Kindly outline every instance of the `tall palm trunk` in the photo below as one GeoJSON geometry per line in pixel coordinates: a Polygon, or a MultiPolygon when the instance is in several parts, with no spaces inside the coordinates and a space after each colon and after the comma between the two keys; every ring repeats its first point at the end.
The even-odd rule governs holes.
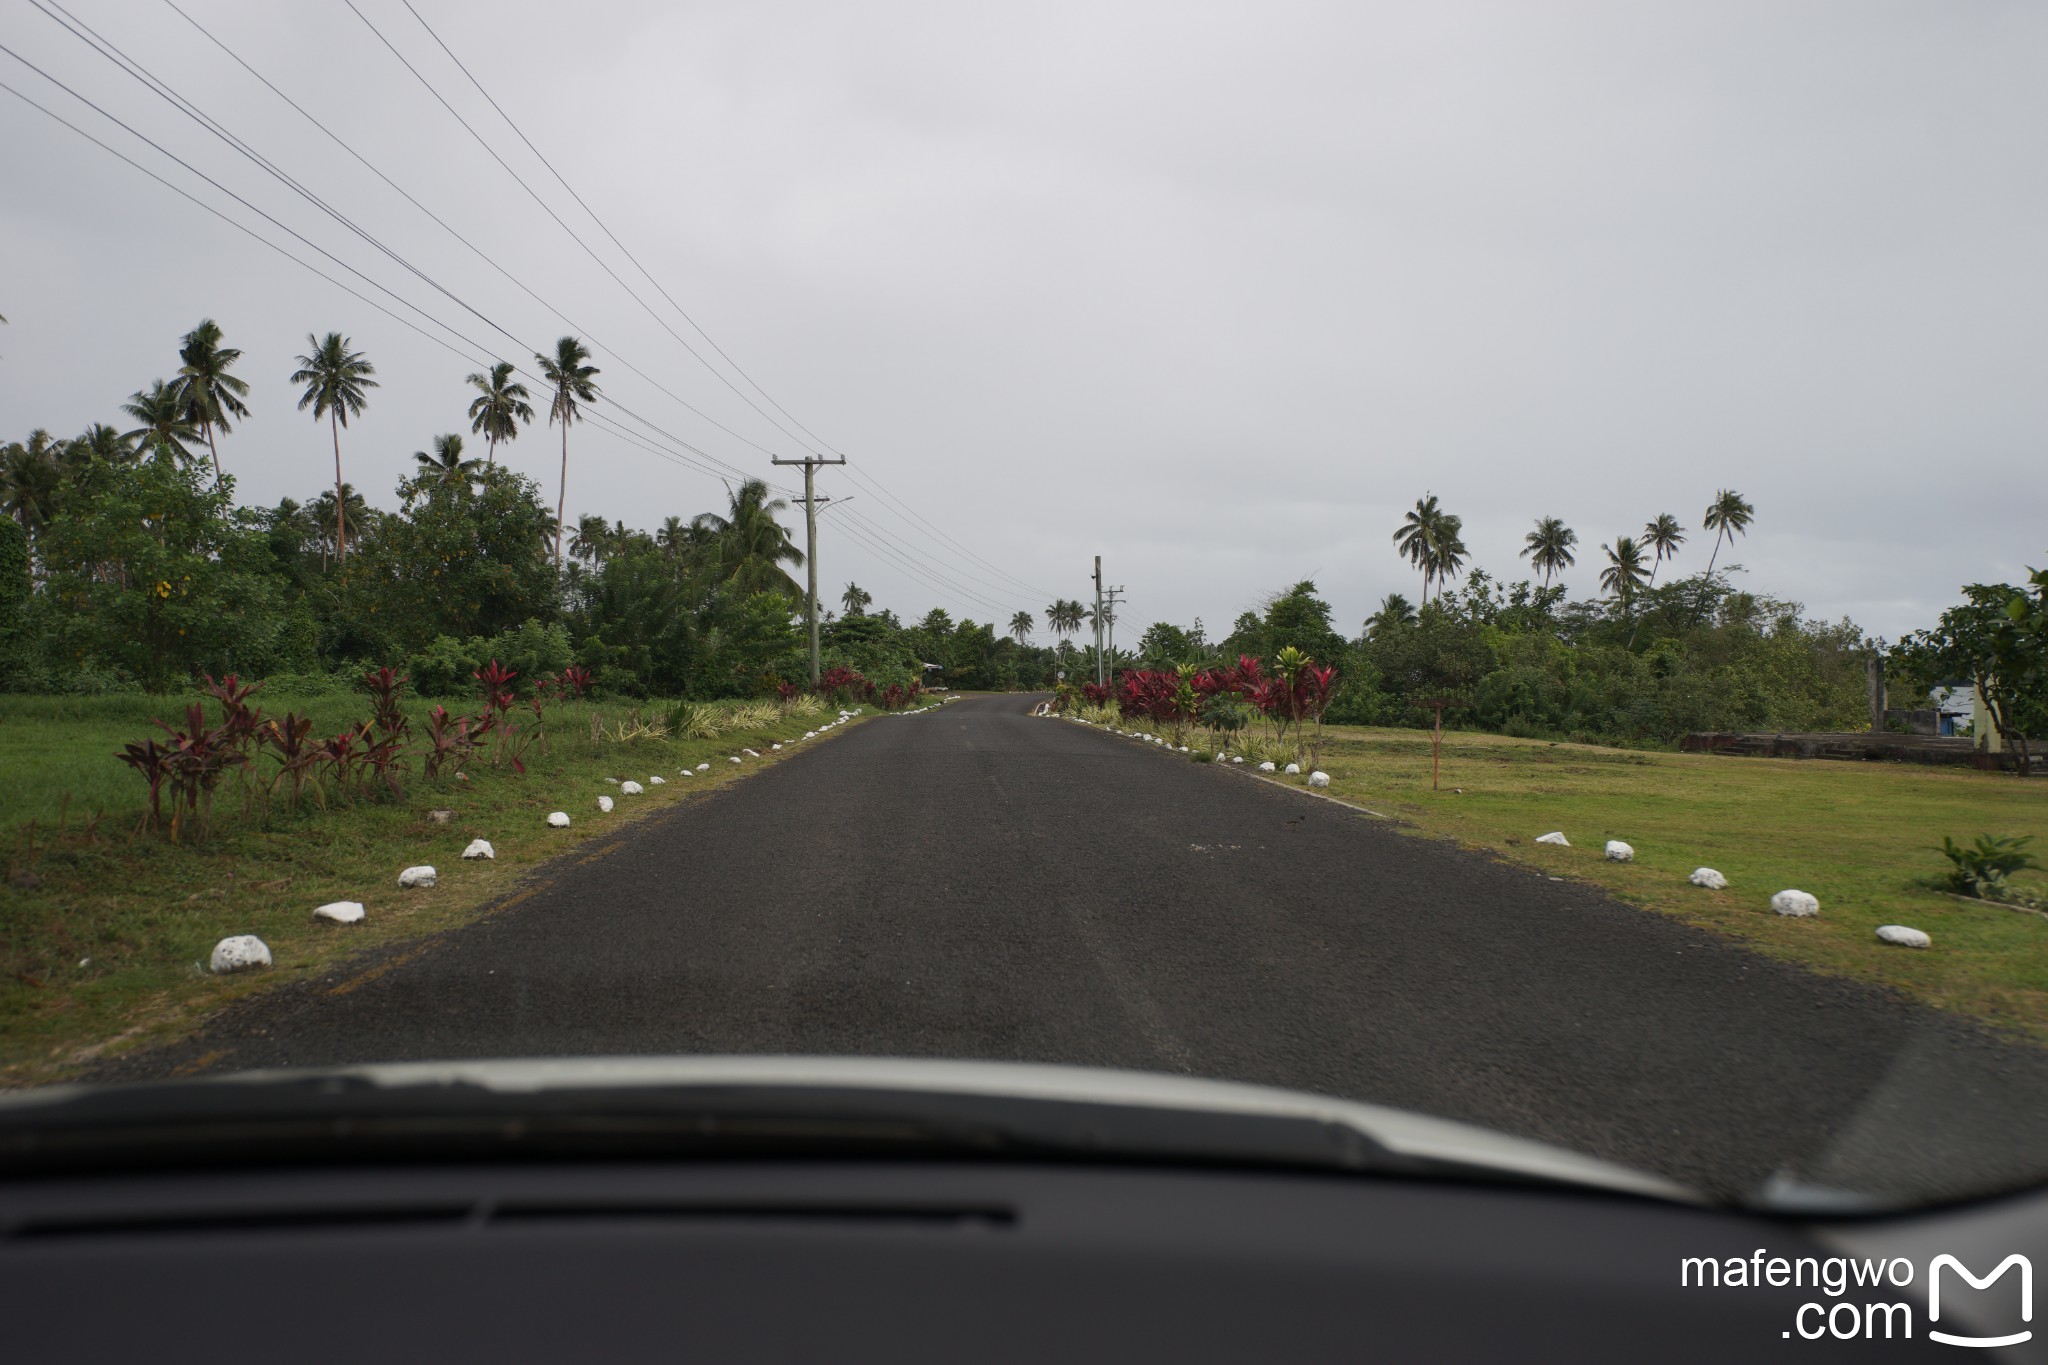
{"type": "Polygon", "coordinates": [[[217,488],[221,482],[221,470],[212,426],[210,420],[204,420],[202,426],[208,442],[217,488]]]}
{"type": "Polygon", "coordinates": [[[345,500],[343,490],[342,469],[339,451],[337,409],[330,408],[330,423],[334,447],[336,482],[337,542],[337,567],[345,566],[346,550],[345,500]]]}
{"type": "Polygon", "coordinates": [[[489,438],[487,445],[487,468],[494,467],[494,457],[496,438],[495,432],[489,438]]]}
{"type": "Polygon", "coordinates": [[[1714,563],[1718,555],[1718,550],[1725,533],[1717,531],[1716,539],[1713,550],[1710,554],[1710,561],[1706,573],[1710,578],[1714,563]]]}
{"type": "Polygon", "coordinates": [[[566,499],[567,428],[568,423],[565,417],[563,424],[562,449],[562,459],[558,501],[558,516],[556,546],[556,570],[560,570],[562,557],[566,499]]]}

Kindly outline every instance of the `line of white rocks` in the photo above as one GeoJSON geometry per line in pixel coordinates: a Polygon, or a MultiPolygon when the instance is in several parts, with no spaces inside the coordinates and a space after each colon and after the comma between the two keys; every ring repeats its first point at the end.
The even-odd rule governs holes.
{"type": "MultiPolygon", "coordinates": [[[[1050,710],[1050,703],[1041,703],[1031,712],[1036,717],[1065,719],[1092,728],[1098,728],[1120,737],[1130,738],[1165,748],[1170,752],[1191,753],[1188,745],[1175,746],[1165,739],[1148,732],[1124,730],[1090,721],[1078,716],[1059,716],[1050,710]]],[[[1302,769],[1298,763],[1288,763],[1282,771],[1273,761],[1267,760],[1256,765],[1258,772],[1270,774],[1284,771],[1284,775],[1301,775],[1302,769]]],[[[1327,788],[1330,784],[1330,775],[1320,769],[1307,774],[1307,785],[1312,788],[1327,788]]],[[[1231,755],[1228,760],[1232,765],[1242,765],[1245,761],[1243,755],[1231,755]]],[[[1225,755],[1215,754],[1213,761],[1222,763],[1225,755]]]]}
{"type": "MultiPolygon", "coordinates": [[[[210,956],[210,971],[220,976],[273,966],[273,957],[267,944],[255,934],[232,935],[217,942],[210,956]]],[[[368,917],[365,905],[358,901],[338,901],[318,906],[313,912],[314,919],[344,925],[361,923],[368,917]]],[[[438,884],[438,869],[424,864],[403,869],[397,882],[402,889],[427,889],[438,884]]],[[[639,781],[605,777],[604,783],[618,788],[622,796],[643,795],[647,786],[667,785],[665,777],[651,774],[645,787],[639,781]]],[[[467,846],[461,855],[464,860],[495,860],[494,846],[487,840],[478,837],[467,846]]],[[[803,736],[809,739],[860,714],[857,710],[840,710],[836,719],[803,736]]],[[[544,818],[550,828],[569,828],[573,822],[566,811],[553,811],[544,818]]],[[[595,799],[599,813],[609,813],[616,807],[612,796],[601,794],[595,799]]],[[[710,762],[700,762],[695,769],[685,766],[678,770],[685,778],[711,770],[710,762]]],[[[762,755],[752,748],[743,748],[740,754],[758,759],[762,755]]],[[[743,761],[737,754],[728,760],[736,765],[743,761]]],[[[770,751],[780,751],[785,745],[776,742],[770,751]]]]}
{"type": "MultiPolygon", "coordinates": [[[[1820,905],[1816,897],[1802,889],[1784,889],[1770,897],[1770,908],[1782,917],[1809,918],[1819,915],[1820,905]]],[[[1899,925],[1886,925],[1876,929],[1876,936],[1882,943],[1923,949],[1931,946],[1931,937],[1921,930],[1899,925]]],[[[1695,869],[1687,878],[1690,885],[1710,890],[1724,890],[1729,884],[1725,876],[1716,869],[1704,866],[1695,869]]],[[[1605,859],[1617,862],[1633,862],[1635,855],[1633,847],[1621,840],[1608,840],[1604,847],[1605,859]]],[[[1537,837],[1535,843],[1556,846],[1571,847],[1564,832],[1554,831],[1537,837]]]]}

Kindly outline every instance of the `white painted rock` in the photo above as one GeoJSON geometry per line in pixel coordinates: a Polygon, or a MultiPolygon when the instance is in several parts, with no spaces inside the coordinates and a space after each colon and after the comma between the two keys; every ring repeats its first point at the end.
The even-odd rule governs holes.
{"type": "Polygon", "coordinates": [[[614,807],[614,803],[611,797],[600,795],[597,799],[597,805],[599,810],[603,813],[608,813],[612,811],[614,807]]]}
{"type": "Polygon", "coordinates": [[[627,795],[634,795],[643,794],[645,789],[639,782],[630,780],[621,784],[621,793],[627,795]]]}
{"type": "Polygon", "coordinates": [[[743,755],[756,758],[760,757],[759,752],[749,748],[742,749],[743,755]]]}
{"type": "Polygon", "coordinates": [[[771,745],[771,751],[779,751],[782,749],[783,745],[779,743],[776,743],[771,745]]]}
{"type": "Polygon", "coordinates": [[[1269,773],[1276,771],[1276,766],[1271,760],[1263,761],[1258,765],[1258,770],[1262,772],[1269,773]]]}
{"type": "Polygon", "coordinates": [[[322,919],[341,924],[351,924],[360,922],[367,916],[363,903],[344,901],[326,904],[316,908],[312,915],[317,919],[322,919]]]}
{"type": "Polygon", "coordinates": [[[1688,880],[1692,885],[1708,889],[1717,890],[1725,889],[1728,883],[1724,875],[1714,869],[1702,866],[1691,873],[1688,880]]]}
{"type": "Polygon", "coordinates": [[[1569,841],[1563,832],[1555,831],[1537,837],[1535,843],[1542,844],[1569,847],[1569,841]]]}
{"type": "Polygon", "coordinates": [[[1289,763],[1283,770],[1284,774],[1289,775],[1298,775],[1301,771],[1299,763],[1289,763]]]}
{"type": "Polygon", "coordinates": [[[1189,749],[1188,746],[1183,745],[1178,747],[1178,752],[1183,753],[1188,753],[1189,749]]]}
{"type": "Polygon", "coordinates": [[[620,786],[620,780],[613,777],[606,776],[603,780],[608,784],[615,786],[620,786]]]}
{"type": "Polygon", "coordinates": [[[437,870],[431,866],[420,865],[404,869],[399,876],[400,888],[417,889],[431,888],[437,884],[437,870]]]}
{"type": "Polygon", "coordinates": [[[211,955],[210,968],[216,974],[229,974],[272,966],[272,956],[266,944],[255,935],[239,935],[226,938],[217,943],[211,955]]]}
{"type": "Polygon", "coordinates": [[[566,812],[557,811],[549,814],[547,818],[547,824],[554,828],[566,828],[570,826],[571,822],[570,818],[566,812]]]}
{"type": "Polygon", "coordinates": [[[1239,756],[1233,756],[1231,761],[1235,764],[1241,764],[1245,761],[1241,755],[1239,756]]]}
{"type": "Polygon", "coordinates": [[[659,775],[651,775],[649,779],[649,785],[665,785],[665,779],[659,775]]]}
{"type": "Polygon", "coordinates": [[[1634,850],[1629,844],[1618,840],[1608,840],[1605,845],[1605,856],[1608,860],[1620,862],[1631,862],[1634,857],[1634,850]]]}
{"type": "Polygon", "coordinates": [[[495,856],[494,848],[490,842],[484,839],[478,838],[470,843],[461,854],[464,860],[494,860],[495,856]]]}
{"type": "Polygon", "coordinates": [[[1308,779],[1308,785],[1317,788],[1325,788],[1329,786],[1330,780],[1329,775],[1325,772],[1319,770],[1311,773],[1308,779]]]}
{"type": "Polygon", "coordinates": [[[1926,949],[1931,946],[1931,937],[1924,932],[1910,927],[1896,925],[1880,926],[1876,931],[1876,936],[1880,941],[1897,946],[1926,949]]]}
{"type": "Polygon", "coordinates": [[[743,761],[738,756],[731,756],[728,761],[733,764],[739,764],[743,761]]]}
{"type": "Polygon", "coordinates": [[[708,761],[704,762],[700,762],[696,767],[696,771],[701,772],[705,772],[710,770],[711,766],[708,761]]]}
{"type": "Polygon", "coordinates": [[[1788,889],[1776,893],[1771,899],[1771,908],[1780,915],[1796,917],[1809,917],[1817,915],[1820,907],[1817,898],[1803,891],[1788,889]]]}
{"type": "Polygon", "coordinates": [[[815,737],[817,732],[814,730],[806,733],[803,737],[805,739],[809,739],[815,737]]]}
{"type": "Polygon", "coordinates": [[[695,775],[695,770],[687,767],[679,769],[679,775],[686,777],[691,777],[695,775]]]}

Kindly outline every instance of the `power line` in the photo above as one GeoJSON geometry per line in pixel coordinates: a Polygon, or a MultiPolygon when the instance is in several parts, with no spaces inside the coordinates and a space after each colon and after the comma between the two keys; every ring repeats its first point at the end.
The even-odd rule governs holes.
{"type": "Polygon", "coordinates": [[[172,0],[164,0],[167,6],[342,149],[450,235],[565,324],[692,413],[764,455],[772,452],[703,411],[660,383],[553,304],[549,302],[411,194],[256,69],[197,20],[185,12],[172,0]]]}
{"type": "Polygon", "coordinates": [[[437,89],[391,42],[357,6],[354,0],[343,1],[380,41],[484,149],[570,237],[587,255],[631,297],[687,352],[773,426],[800,445],[804,444],[794,433],[785,428],[721,373],[664,320],[635,290],[614,271],[492,147],[437,89]]]}
{"type": "MultiPolygon", "coordinates": [[[[471,364],[487,363],[425,329],[298,256],[138,162],[4,81],[0,81],[0,88],[179,196],[369,307],[471,364]]],[[[608,434],[653,455],[714,478],[723,477],[717,471],[649,444],[600,414],[585,411],[584,417],[595,422],[608,434]]]]}
{"type": "MultiPolygon", "coordinates": [[[[49,0],[49,8],[45,8],[43,0],[30,0],[41,12],[92,48],[96,52],[114,62],[124,73],[141,82],[159,96],[199,123],[215,136],[219,138],[297,193],[395,262],[434,288],[439,292],[509,340],[530,351],[534,349],[530,344],[439,283],[379,239],[362,228],[330,204],[259,153],[248,143],[237,136],[223,124],[209,116],[192,101],[186,98],[139,63],[128,57],[121,49],[72,15],[56,0],[49,0]],[[49,11],[53,8],[62,12],[76,26],[75,30],[49,11]]],[[[493,259],[469,242],[411,196],[397,186],[328,129],[256,72],[243,63],[244,67],[283,98],[324,133],[376,173],[429,217],[445,228],[460,241],[502,274],[565,322],[580,331],[584,330],[525,285],[493,259]]],[[[690,404],[647,375],[623,356],[606,348],[609,353],[629,370],[665,393],[685,408],[740,439],[746,440],[690,404]]],[[[698,451],[700,455],[717,463],[725,464],[706,452],[698,451]]],[[[214,42],[231,56],[236,56],[215,38],[214,42]]],[[[741,473],[737,466],[728,466],[735,475],[741,473]]],[[[203,34],[205,29],[187,17],[203,34]]],[[[602,345],[594,336],[590,339],[595,343],[602,345]]],[[[643,423],[651,428],[653,423],[643,423]]],[[[670,435],[671,440],[681,440],[670,435]]],[[[171,4],[175,11],[178,6],[171,4]]],[[[437,321],[437,325],[446,326],[437,321]]]]}
{"type": "MultiPolygon", "coordinates": [[[[57,0],[50,0],[51,6],[63,13],[72,23],[67,23],[36,0],[31,3],[37,3],[38,9],[72,35],[82,41],[125,73],[177,108],[180,111],[316,207],[320,209],[367,243],[496,331],[520,346],[525,346],[527,349],[532,349],[531,345],[441,284],[360,226],[329,203],[264,157],[249,144],[237,136],[223,124],[208,115],[196,105],[196,103],[182,96],[180,93],[129,57],[116,46],[74,16],[69,14],[69,11],[63,11],[63,7],[57,3],[57,0]]],[[[0,51],[4,51],[82,103],[139,139],[138,139],[263,219],[433,325],[448,332],[466,345],[490,355],[493,352],[493,348],[483,346],[323,248],[306,237],[201,171],[160,144],[145,136],[132,127],[86,97],[8,48],[0,47],[0,51]]],[[[569,319],[511,273],[481,250],[374,166],[317,119],[173,3],[170,7],[252,75],[299,113],[329,138],[375,174],[408,201],[538,302],[569,324],[572,328],[578,325],[572,319],[569,319]]],[[[206,204],[198,198],[156,175],[98,139],[85,132],[9,86],[10,92],[127,163],[219,217],[232,226],[255,237],[283,255],[288,259],[335,285],[359,300],[368,303],[374,308],[447,349],[455,354],[476,363],[474,356],[466,355],[461,350],[403,318],[395,314],[206,204]]],[[[900,513],[892,509],[891,515],[898,516],[900,518],[906,514],[920,523],[930,532],[949,542],[970,560],[987,568],[993,572],[1032,591],[1040,591],[968,550],[911,509],[899,498],[880,485],[878,481],[871,478],[861,479],[870,488],[902,510],[900,513]]],[[[668,432],[617,400],[609,394],[607,398],[610,399],[610,405],[629,419],[645,427],[657,436],[697,455],[698,457],[722,468],[732,475],[743,480],[751,476],[739,468],[668,432]]],[[[617,357],[625,367],[654,385],[689,410],[758,450],[764,450],[671,392],[643,372],[622,356],[617,357]]],[[[656,449],[629,438],[623,429],[608,422],[602,425],[609,432],[621,439],[627,439],[639,448],[700,472],[711,473],[712,471],[689,459],[656,449]]],[[[954,589],[995,610],[997,605],[984,596],[955,584],[954,589]]],[[[998,592],[1007,592],[1002,586],[955,569],[974,581],[998,592]]],[[[877,527],[870,524],[868,528],[876,537],[886,539],[888,534],[877,527]]],[[[902,548],[929,561],[930,557],[911,549],[907,545],[902,548]]],[[[515,367],[528,378],[534,378],[531,371],[525,370],[523,367],[515,367]]],[[[463,124],[481,143],[482,139],[466,122],[463,124]]],[[[529,194],[533,194],[531,187],[522,182],[522,187],[527,188],[529,194]]],[[[511,172],[511,168],[506,166],[508,173],[512,173],[515,179],[518,179],[516,172],[511,172]]],[[[773,398],[765,393],[765,390],[762,392],[773,403],[773,398]]],[[[394,50],[394,55],[400,55],[400,60],[403,62],[403,57],[394,50]]],[[[414,75],[424,81],[414,69],[414,75]]],[[[901,552],[896,552],[900,560],[903,554],[901,552]]],[[[580,242],[588,252],[588,246],[580,242]]],[[[641,301],[643,307],[646,307],[644,300],[641,301]]],[[[450,107],[451,114],[456,112],[450,107]]],[[[461,121],[459,114],[454,115],[461,121]]],[[[654,282],[657,288],[659,288],[658,282],[654,282]]],[[[696,325],[692,319],[691,326],[696,325]]],[[[375,33],[374,25],[370,25],[375,33]]],[[[407,67],[412,70],[409,62],[407,67]]],[[[925,574],[920,570],[921,577],[925,574]]],[[[503,164],[502,158],[499,158],[501,164],[503,164]]],[[[587,205],[585,205],[586,211],[589,211],[587,205]]],[[[440,41],[436,34],[436,41],[440,41]]],[[[484,92],[489,99],[488,92],[484,92]]],[[[514,131],[518,131],[514,124],[514,131]]],[[[571,188],[570,192],[574,193],[573,188],[571,188]]],[[[363,19],[368,24],[367,18],[363,19]]],[[[465,69],[465,75],[469,74],[465,69]]],[[[625,250],[621,244],[621,250],[625,250]]],[[[788,490],[777,490],[787,492],[788,490]]],[[[635,261],[635,264],[638,265],[638,262],[635,261]]],[[[479,85],[479,89],[481,90],[481,86],[479,85]]],[[[941,580],[950,581],[950,580],[941,580]]]]}
{"type": "MultiPolygon", "coordinates": [[[[343,224],[394,261],[403,266],[513,342],[531,352],[534,347],[434,281],[380,241],[363,230],[311,192],[263,158],[223,125],[218,124],[170,87],[127,58],[120,50],[81,23],[77,26],[92,34],[90,39],[70,27],[44,9],[39,0],[30,0],[43,12],[100,55],[115,63],[117,67],[184,112],[212,133],[343,224]],[[97,44],[104,44],[106,50],[97,44]]],[[[207,175],[78,92],[4,46],[0,49],[47,80],[176,163],[345,270],[472,348],[489,356],[498,356],[497,351],[467,336],[331,253],[207,175]]],[[[747,472],[674,435],[607,394],[611,406],[632,420],[664,439],[723,469],[725,473],[716,477],[737,477],[743,479],[751,477],[747,472]]],[[[515,365],[517,372],[527,378],[543,383],[531,370],[515,365]]],[[[628,362],[623,362],[636,373],[641,373],[628,362]]],[[[477,364],[474,356],[464,356],[477,364]]],[[[288,259],[298,259],[286,253],[288,259]]]]}
{"type": "Polygon", "coordinates": [[[414,18],[533,154],[626,258],[671,306],[723,360],[779,412],[810,437],[817,446],[843,458],[844,453],[833,449],[792,414],[747,373],[668,292],[651,274],[523,132],[461,60],[408,0],[402,0],[414,18]]]}

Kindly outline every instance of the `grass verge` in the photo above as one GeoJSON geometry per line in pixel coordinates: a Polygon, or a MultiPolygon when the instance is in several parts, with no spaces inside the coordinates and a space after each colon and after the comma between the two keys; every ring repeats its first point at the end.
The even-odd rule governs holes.
{"type": "MultiPolygon", "coordinates": [[[[1626,750],[1466,733],[1443,736],[1441,790],[1432,791],[1430,741],[1417,731],[1330,727],[1321,759],[1335,796],[1398,818],[1419,832],[1565,877],[1596,883],[1624,900],[1739,939],[1761,952],[1821,971],[1873,982],[2005,1030],[2048,1043],[2048,918],[1948,896],[1939,885],[1948,864],[1937,848],[1945,834],[1963,841],[1982,833],[2048,836],[2048,782],[1966,769],[1887,763],[1751,759],[1626,750]],[[1771,894],[1791,887],[1816,895],[1822,912],[1811,920],[1780,917],[1768,907],[1771,894]],[[1932,935],[1931,950],[1902,949],[1877,941],[1874,930],[1885,924],[1906,924],[1932,935]],[[1718,893],[1691,886],[1685,879],[1701,865],[1722,871],[1730,885],[1718,893]],[[1608,862],[1602,851],[1609,838],[1632,845],[1634,862],[1608,862]],[[1550,830],[1567,834],[1571,848],[1534,843],[1550,830]]],[[[2048,877],[2036,870],[2015,880],[2029,895],[2048,895],[2048,877]]]]}
{"type": "MultiPolygon", "coordinates": [[[[549,748],[527,750],[525,775],[475,762],[462,777],[407,781],[404,798],[243,815],[224,788],[213,835],[174,844],[158,833],[135,835],[143,783],[111,757],[121,743],[144,736],[150,714],[177,714],[183,703],[125,697],[92,699],[6,698],[0,706],[0,767],[11,774],[0,811],[15,833],[0,894],[0,1088],[59,1080],[115,1053],[180,1037],[226,1003],[329,966],[352,954],[452,928],[522,898],[521,880],[535,865],[614,834],[628,822],[802,749],[774,752],[833,714],[783,715],[711,738],[615,737],[635,713],[658,718],[660,705],[570,704],[549,711],[549,748]],[[214,978],[203,967],[219,938],[245,932],[264,938],[276,963],[270,971],[214,978]],[[314,907],[337,899],[362,901],[369,917],[355,926],[313,920],[314,907]],[[401,891],[399,870],[423,862],[440,871],[432,889],[401,891]],[[495,860],[463,861],[459,855],[475,837],[492,841],[495,860]],[[606,777],[641,782],[645,793],[626,797],[606,777]],[[569,829],[549,829],[544,817],[556,809],[571,814],[569,829]],[[614,812],[599,813],[597,796],[612,796],[614,812]],[[727,761],[750,746],[764,757],[727,761]],[[454,812],[445,825],[429,816],[437,808],[454,812]]],[[[361,699],[343,695],[305,699],[263,697],[267,713],[310,710],[328,732],[368,710],[361,699]]],[[[413,701],[414,728],[432,701],[413,701]]]]}

